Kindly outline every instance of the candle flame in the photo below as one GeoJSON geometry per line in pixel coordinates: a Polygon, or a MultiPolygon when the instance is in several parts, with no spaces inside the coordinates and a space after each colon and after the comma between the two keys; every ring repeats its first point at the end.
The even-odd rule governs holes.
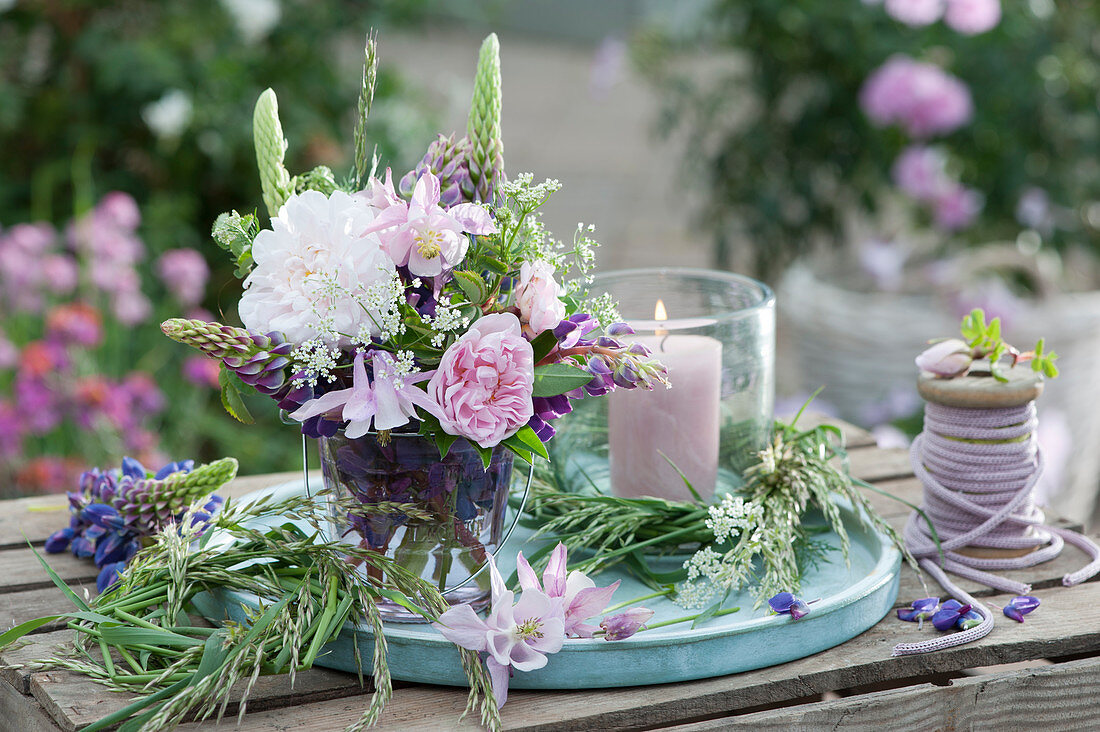
{"type": "Polygon", "coordinates": [[[654,320],[659,321],[668,321],[668,316],[666,308],[662,300],[658,299],[655,305],[654,316],[654,320]]]}

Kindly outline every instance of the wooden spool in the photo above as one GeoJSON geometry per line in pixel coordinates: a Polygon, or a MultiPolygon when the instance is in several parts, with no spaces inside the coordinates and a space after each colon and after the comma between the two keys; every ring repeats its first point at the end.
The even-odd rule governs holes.
{"type": "MultiPolygon", "coordinates": [[[[1006,371],[1007,382],[997,381],[989,371],[972,371],[965,377],[949,379],[938,378],[926,372],[920,374],[917,385],[919,394],[925,401],[951,407],[973,409],[994,409],[1019,407],[1037,399],[1043,391],[1043,382],[1040,376],[1029,369],[1015,368],[1006,371]]],[[[968,546],[955,550],[960,554],[976,558],[1010,558],[1024,556],[1037,550],[1039,546],[1017,549],[1006,549],[968,546]]]]}

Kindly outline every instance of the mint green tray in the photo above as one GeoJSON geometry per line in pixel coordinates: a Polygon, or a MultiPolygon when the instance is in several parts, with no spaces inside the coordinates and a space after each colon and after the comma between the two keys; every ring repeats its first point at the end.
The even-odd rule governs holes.
{"type": "MultiPolygon", "coordinates": [[[[796,622],[788,616],[769,615],[767,606],[753,611],[753,597],[746,592],[730,598],[725,606],[742,608],[738,612],[720,616],[693,630],[688,623],[642,632],[627,640],[610,642],[599,639],[569,639],[541,670],[513,675],[510,687],[530,689],[571,689],[658,684],[719,676],[770,666],[805,657],[840,644],[871,628],[893,608],[898,590],[900,554],[884,537],[861,524],[847,507],[842,510],[851,541],[850,566],[846,566],[838,548],[805,576],[801,598],[814,601],[809,614],[796,622]]],[[[388,623],[386,629],[391,675],[397,680],[465,686],[457,649],[428,625],[388,623]]],[[[361,659],[372,658],[373,636],[365,626],[354,631],[350,624],[316,661],[317,665],[355,673],[354,643],[358,638],[361,659]]],[[[246,596],[228,593],[207,596],[198,603],[200,611],[214,622],[227,617],[245,620],[239,603],[250,601],[246,596]]],[[[519,527],[498,553],[498,567],[505,578],[515,569],[515,554],[522,549],[529,554],[543,544],[529,542],[530,532],[519,527]]],[[[650,593],[649,589],[625,573],[609,571],[596,578],[599,585],[622,579],[612,604],[650,593]]],[[[681,617],[692,613],[663,598],[639,603],[656,612],[652,622],[681,617]]],[[[304,491],[301,480],[259,491],[244,498],[275,493],[284,498],[304,491]]],[[[839,538],[831,532],[822,535],[823,540],[839,548],[839,538]]]]}

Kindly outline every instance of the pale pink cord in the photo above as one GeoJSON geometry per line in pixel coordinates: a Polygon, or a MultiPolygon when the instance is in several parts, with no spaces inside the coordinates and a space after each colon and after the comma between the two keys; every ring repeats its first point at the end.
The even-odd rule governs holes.
{"type": "Polygon", "coordinates": [[[1026,568],[1055,558],[1067,540],[1093,558],[1087,566],[1062,578],[1066,587],[1085,581],[1100,572],[1100,547],[1082,534],[1045,525],[1043,512],[1033,503],[1032,489],[1042,470],[1042,457],[1034,436],[1037,420],[1033,401],[1024,406],[1000,409],[966,409],[926,403],[924,430],[912,443],[911,462],[925,489],[922,508],[935,527],[943,554],[942,558],[923,517],[913,511],[903,532],[907,546],[922,567],[958,600],[971,604],[984,617],[980,626],[933,640],[895,646],[894,655],[922,653],[965,643],[985,636],[994,626],[989,612],[946,578],[945,570],[1005,592],[1027,594],[1031,586],[985,571],[1026,568]],[[975,558],[954,551],[966,546],[1012,549],[1036,547],[1034,551],[1019,557],[997,558],[975,558]]]}

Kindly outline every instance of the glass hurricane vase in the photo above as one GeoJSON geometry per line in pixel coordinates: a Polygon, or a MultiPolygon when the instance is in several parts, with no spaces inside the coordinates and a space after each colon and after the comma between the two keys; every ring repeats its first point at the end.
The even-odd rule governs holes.
{"type": "MultiPolygon", "coordinates": [[[[437,587],[450,604],[470,603],[476,611],[488,604],[490,591],[486,561],[507,537],[504,522],[513,470],[513,453],[498,445],[486,470],[478,453],[464,438],[455,441],[446,457],[441,459],[434,439],[414,434],[390,434],[384,445],[375,432],[351,440],[340,433],[320,440],[321,467],[325,486],[338,498],[351,498],[358,504],[352,512],[331,511],[334,530],[340,540],[380,552],[437,587]]],[[[379,602],[382,619],[393,622],[423,622],[423,618],[394,603],[379,602]]],[[[360,565],[359,572],[376,571],[360,565]]]]}

